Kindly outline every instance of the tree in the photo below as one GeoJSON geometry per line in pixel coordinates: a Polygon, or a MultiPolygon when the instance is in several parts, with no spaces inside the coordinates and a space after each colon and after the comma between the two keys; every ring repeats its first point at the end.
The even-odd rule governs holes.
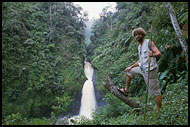
{"type": "Polygon", "coordinates": [[[171,20],[172,23],[177,35],[183,50],[185,55],[185,57],[188,61],[188,47],[186,42],[183,36],[182,37],[182,33],[177,20],[176,17],[175,13],[172,6],[169,2],[164,2],[165,5],[169,12],[169,13],[171,20]]]}
{"type": "MultiPolygon", "coordinates": [[[[75,7],[71,2],[66,3],[64,2],[50,2],[52,3],[44,2],[36,2],[32,3],[28,2],[3,2],[2,7],[3,14],[2,25],[2,73],[3,77],[2,82],[2,113],[3,119],[7,116],[18,112],[27,118],[43,116],[49,114],[53,110],[53,106],[57,106],[56,98],[71,98],[80,92],[85,77],[83,74],[83,63],[85,51],[84,44],[84,24],[85,16],[83,16],[79,7],[75,7]],[[75,34],[71,34],[72,31],[75,34]]],[[[57,110],[67,107],[70,103],[63,103],[62,107],[54,108],[57,110]]]]}

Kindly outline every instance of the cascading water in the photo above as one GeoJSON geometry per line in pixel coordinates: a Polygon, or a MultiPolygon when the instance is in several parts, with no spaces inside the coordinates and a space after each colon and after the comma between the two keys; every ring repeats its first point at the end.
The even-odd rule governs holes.
{"type": "Polygon", "coordinates": [[[80,120],[80,117],[83,116],[89,119],[92,119],[92,112],[95,111],[95,110],[97,106],[96,98],[95,96],[95,92],[92,79],[93,79],[93,75],[94,71],[90,63],[85,60],[84,65],[85,63],[84,67],[84,71],[86,76],[88,80],[86,80],[83,86],[82,91],[81,104],[79,114],[80,115],[74,116],[70,118],[69,119],[67,118],[66,117],[62,118],[59,119],[56,124],[59,125],[62,123],[64,123],[65,119],[67,119],[69,120],[65,120],[68,121],[68,124],[73,124],[72,120],[73,121],[77,121],[80,120]]]}
{"type": "Polygon", "coordinates": [[[86,80],[83,86],[82,92],[81,105],[79,114],[80,116],[84,116],[90,119],[92,119],[92,113],[96,108],[96,101],[94,88],[92,79],[93,77],[93,73],[94,71],[90,63],[85,61],[84,64],[85,62],[84,71],[86,76],[88,80],[86,80]]]}

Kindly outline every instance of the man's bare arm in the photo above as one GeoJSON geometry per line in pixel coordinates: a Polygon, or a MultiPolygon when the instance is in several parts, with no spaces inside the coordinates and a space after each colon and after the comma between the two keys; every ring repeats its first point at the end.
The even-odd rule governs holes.
{"type": "Polygon", "coordinates": [[[153,41],[152,42],[152,51],[149,51],[149,56],[152,57],[160,57],[162,55],[158,49],[155,45],[153,41]]]}

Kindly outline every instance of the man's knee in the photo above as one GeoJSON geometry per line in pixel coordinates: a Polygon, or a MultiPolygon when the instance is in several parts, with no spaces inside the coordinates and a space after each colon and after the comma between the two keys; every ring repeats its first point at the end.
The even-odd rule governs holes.
{"type": "Polygon", "coordinates": [[[131,77],[127,72],[126,77],[126,78],[131,79],[131,77]]]}

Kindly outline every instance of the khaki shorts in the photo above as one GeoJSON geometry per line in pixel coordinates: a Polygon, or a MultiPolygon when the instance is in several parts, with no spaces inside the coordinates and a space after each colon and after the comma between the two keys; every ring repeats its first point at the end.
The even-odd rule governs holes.
{"type": "MultiPolygon", "coordinates": [[[[158,68],[156,68],[150,71],[150,76],[148,88],[148,93],[152,96],[157,96],[161,95],[160,88],[160,81],[159,83],[157,72],[158,74],[158,68]]],[[[128,72],[126,72],[128,76],[130,76],[132,78],[137,77],[141,75],[142,75],[146,83],[147,86],[148,73],[143,73],[140,68],[141,67],[135,67],[133,68],[128,72]]]]}

